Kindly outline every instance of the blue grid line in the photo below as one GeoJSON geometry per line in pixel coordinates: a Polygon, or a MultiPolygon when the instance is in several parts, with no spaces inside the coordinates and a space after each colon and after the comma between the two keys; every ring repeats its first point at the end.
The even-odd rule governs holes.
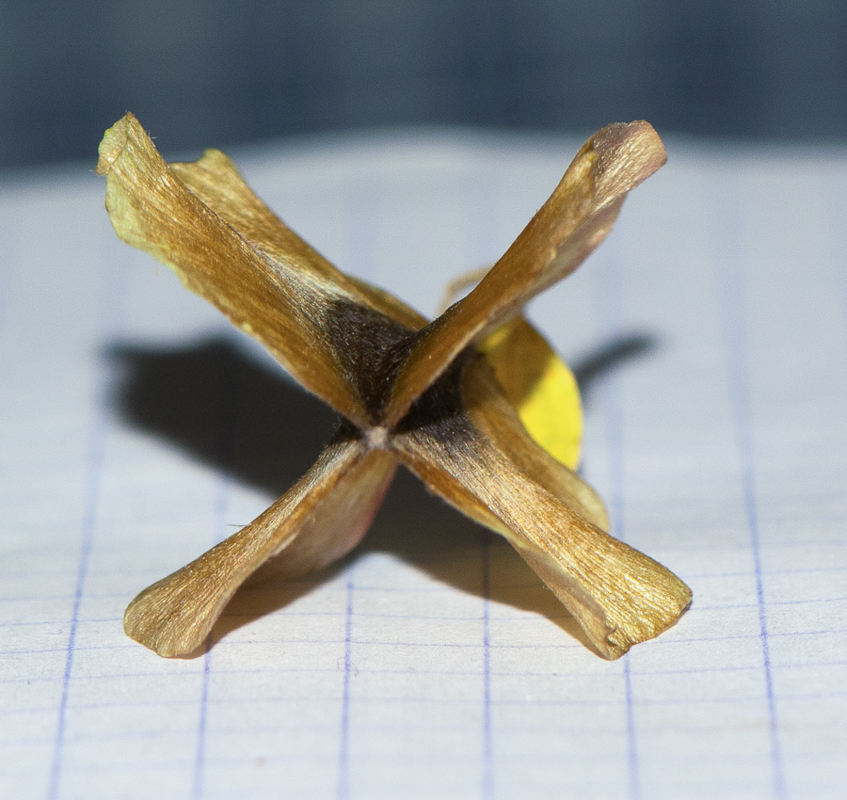
{"type": "MultiPolygon", "coordinates": [[[[678,636],[665,634],[664,638],[656,640],[655,645],[718,641],[761,639],[761,631],[754,634],[728,634],[716,636],[678,636]]],[[[833,629],[809,631],[785,632],[772,632],[768,634],[770,639],[781,637],[795,637],[815,635],[839,635],[845,633],[847,629],[833,629]]]]}
{"type": "MultiPolygon", "coordinates": [[[[48,800],[57,799],[63,762],[68,702],[78,627],[81,621],[79,614],[88,573],[100,497],[107,432],[112,411],[111,396],[113,376],[102,355],[97,360],[94,370],[95,398],[92,417],[89,428],[81,538],[76,580],[62,683],[62,688],[47,793],[48,800]]],[[[123,316],[126,291],[126,285],[122,275],[109,264],[108,250],[101,255],[101,289],[99,301],[99,323],[94,346],[102,346],[118,328],[123,316]]]]}
{"type": "MultiPolygon", "coordinates": [[[[422,793],[409,781],[413,788],[402,794],[405,785],[395,786],[396,794],[390,795],[377,789],[373,794],[378,797],[414,797],[427,799],[434,797],[443,797],[449,800],[462,800],[470,795],[463,792],[451,792],[446,788],[444,794],[422,793]]],[[[296,766],[302,763],[307,763],[321,769],[324,763],[322,754],[298,754],[284,755],[276,754],[267,759],[267,763],[279,766],[288,765],[296,766]]],[[[454,764],[460,768],[466,767],[467,754],[440,751],[435,762],[438,766],[432,769],[438,769],[454,764]]],[[[575,796],[582,797],[596,797],[598,793],[598,786],[604,786],[595,778],[584,783],[580,788],[584,789],[575,796]]],[[[378,770],[385,756],[365,754],[361,756],[362,762],[373,769],[378,770]]],[[[222,763],[244,766],[244,761],[237,757],[221,759],[222,763]]],[[[585,760],[590,760],[599,769],[605,766],[603,759],[588,756],[585,760]]],[[[290,795],[295,798],[312,797],[308,793],[290,795]]],[[[450,733],[453,729],[436,729],[440,733],[450,733]]],[[[606,775],[602,771],[597,773],[601,781],[606,775]]],[[[384,731],[395,731],[400,729],[388,727],[384,731]]],[[[518,797],[532,797],[526,794],[518,797]]]]}
{"type": "Polygon", "coordinates": [[[338,760],[338,781],[336,797],[340,800],[346,800],[350,796],[349,775],[350,698],[350,683],[352,668],[352,641],[353,597],[354,585],[352,572],[354,566],[348,566],[344,650],[344,671],[341,702],[340,736],[338,760]]]}
{"type": "Polygon", "coordinates": [[[483,724],[482,794],[484,800],[493,800],[494,793],[492,719],[490,637],[490,568],[492,533],[484,529],[481,533],[481,570],[483,602],[483,724]]]}
{"type": "MultiPolygon", "coordinates": [[[[399,704],[445,706],[461,705],[471,710],[479,705],[479,699],[472,697],[419,697],[376,695],[370,695],[357,702],[364,703],[399,704]]],[[[572,699],[557,699],[545,698],[544,700],[504,699],[498,701],[497,705],[503,707],[542,705],[546,707],[607,707],[612,708],[620,706],[620,700],[572,699]]],[[[304,703],[321,704],[337,703],[340,698],[336,696],[329,696],[321,698],[304,697],[299,695],[288,697],[269,697],[261,696],[261,703],[268,704],[304,703]]],[[[218,706],[255,704],[259,697],[215,700],[212,704],[218,706]]],[[[753,695],[749,697],[724,698],[722,702],[755,702],[758,698],[753,695]]],[[[671,705],[688,702],[687,698],[674,701],[644,703],[648,705],[671,705]]],[[[614,725],[609,729],[621,732],[621,725],[614,725]]],[[[350,706],[358,701],[351,699],[350,706]]],[[[697,702],[711,702],[705,699],[697,702]]]]}
{"type": "Polygon", "coordinates": [[[108,412],[106,408],[105,385],[106,379],[102,376],[97,376],[101,382],[101,395],[98,399],[89,437],[89,453],[87,457],[87,467],[84,510],[82,521],[82,537],[79,556],[79,564],[67,647],[33,652],[54,652],[64,649],[66,654],[62,682],[62,688],[47,797],[52,800],[58,796],[59,782],[63,761],[68,700],[79,619],[79,609],[81,604],[93,542],[102,475],[108,412]]]}
{"type": "Polygon", "coordinates": [[[738,175],[734,174],[722,180],[721,201],[714,206],[724,211],[719,221],[727,245],[720,261],[718,280],[725,362],[735,427],[741,486],[754,569],[766,699],[768,712],[773,794],[777,800],[784,800],[787,796],[772,675],[759,532],[752,411],[748,366],[749,350],[745,317],[743,275],[744,266],[741,254],[740,205],[738,175]]]}
{"type": "Polygon", "coordinates": [[[63,652],[67,652],[67,645],[63,646],[58,646],[53,648],[13,650],[0,650],[0,655],[6,656],[11,655],[29,655],[50,653],[63,652]]]}
{"type": "MultiPolygon", "coordinates": [[[[249,588],[244,594],[249,594],[275,591],[281,588],[319,588],[323,591],[344,591],[344,587],[335,579],[325,582],[319,579],[312,581],[276,581],[249,588]]],[[[443,583],[430,586],[402,587],[357,584],[357,592],[397,592],[407,594],[456,591],[452,585],[443,583]]],[[[774,543],[770,549],[776,552],[832,545],[840,548],[847,547],[847,541],[814,539],[798,540],[787,543],[774,543]]],[[[732,550],[741,553],[746,550],[746,546],[733,544],[724,546],[676,545],[664,542],[660,549],[665,552],[676,551],[706,553],[732,550]]],[[[821,572],[846,572],[847,566],[831,566],[762,568],[762,575],[801,574],[821,572]]],[[[741,577],[750,574],[745,571],[685,572],[690,577],[741,577]]],[[[17,602],[23,600],[58,600],[73,596],[69,593],[60,595],[0,597],[0,602],[17,602]]],[[[538,584],[529,581],[505,582],[498,581],[491,584],[501,589],[512,588],[534,588],[538,584]]],[[[119,568],[114,569],[92,570],[90,574],[106,577],[126,577],[126,570],[119,568]]],[[[93,598],[123,597],[120,592],[99,592],[86,595],[93,598]]],[[[158,573],[151,569],[145,572],[152,581],[158,573]]],[[[363,559],[367,564],[367,555],[363,559]]],[[[403,566],[409,566],[408,561],[403,566]]]]}
{"type": "MultiPolygon", "coordinates": [[[[762,568],[762,576],[797,575],[824,573],[840,573],[847,572],[847,566],[828,566],[824,567],[799,567],[770,569],[762,568]]],[[[400,593],[406,595],[435,592],[457,592],[456,588],[448,585],[433,587],[400,588],[356,585],[357,592],[367,592],[400,593]]],[[[281,588],[302,588],[304,584],[295,582],[287,583],[280,582],[250,588],[242,592],[242,596],[277,591],[281,588]]],[[[750,576],[748,571],[728,572],[693,572],[689,571],[685,574],[691,579],[727,578],[736,577],[742,578],[750,576]]],[[[0,603],[28,602],[45,599],[52,600],[70,599],[74,594],[70,592],[64,595],[40,597],[40,596],[0,597],[0,603]]],[[[535,590],[539,593],[544,594],[540,583],[532,582],[505,583],[492,581],[492,586],[501,589],[520,589],[535,590]]],[[[273,615],[306,615],[310,614],[341,615],[344,611],[302,611],[286,608],[273,612],[273,615]]],[[[95,593],[87,592],[86,596],[91,599],[124,598],[124,592],[95,593]]],[[[319,581],[305,585],[320,589],[323,594],[333,591],[342,591],[342,589],[330,584],[322,585],[319,581]]],[[[85,621],[98,621],[109,622],[122,618],[122,616],[85,618],[85,621]]],[[[698,603],[688,613],[717,606],[702,606],[698,603]]],[[[367,612],[366,616],[392,616],[373,612],[367,612]]],[[[223,617],[237,617],[246,615],[225,613],[223,617]]],[[[125,576],[125,572],[114,571],[107,574],[125,576]]],[[[150,580],[154,579],[158,573],[150,572],[150,580]]],[[[773,605],[784,601],[775,600],[768,603],[773,605]]],[[[745,607],[745,603],[729,607],[745,607]]],[[[89,576],[95,574],[94,570],[89,570],[89,576]]],[[[779,546],[771,549],[779,550],[779,546]]]]}
{"type": "Polygon", "coordinates": [[[847,596],[842,597],[806,599],[798,600],[770,600],[768,604],[772,606],[801,605],[807,604],[830,603],[838,603],[847,601],[847,596]]]}
{"type": "Polygon", "coordinates": [[[633,696],[630,659],[628,653],[624,657],[624,675],[626,702],[626,726],[627,730],[629,795],[632,800],[640,800],[642,795],[641,788],[640,772],[633,705],[633,696]]]}
{"type": "Polygon", "coordinates": [[[847,572],[847,566],[833,566],[831,567],[811,567],[783,568],[770,570],[766,569],[761,570],[763,575],[784,575],[788,574],[795,575],[824,572],[847,572]]]}
{"type": "MultiPolygon", "coordinates": [[[[747,634],[729,634],[718,636],[681,636],[672,631],[653,641],[652,646],[673,645],[696,642],[761,639],[761,633],[747,634]]],[[[402,642],[386,640],[369,640],[353,639],[352,643],[358,645],[388,647],[420,647],[470,649],[483,649],[483,643],[436,643],[402,642]]],[[[584,650],[584,646],[572,639],[555,644],[544,644],[528,643],[514,644],[504,643],[498,644],[498,648],[504,650],[516,649],[523,650],[558,650],[567,651],[584,650]]],[[[779,638],[813,636],[840,635],[847,632],[847,628],[836,628],[810,631],[774,632],[769,634],[769,638],[779,638]]],[[[282,645],[315,644],[334,644],[335,639],[297,639],[281,638],[269,640],[249,639],[250,644],[282,645]]],[[[117,650],[133,648],[133,644],[108,646],[83,646],[75,648],[76,652],[88,652],[100,650],[117,650]]],[[[60,652],[62,648],[46,650],[22,650],[8,651],[0,654],[7,655],[11,654],[20,655],[50,652],[60,652]]],[[[230,645],[244,645],[247,641],[231,641],[230,645]]],[[[227,642],[221,641],[218,646],[226,646],[227,642]]]]}
{"type": "MultiPolygon", "coordinates": [[[[203,660],[203,673],[199,715],[196,731],[196,746],[192,782],[192,800],[199,800],[203,797],[206,756],[207,721],[210,670],[211,666],[211,635],[207,638],[203,660]]],[[[172,701],[167,705],[173,705],[172,701]]]]}
{"type": "MultiPolygon", "coordinates": [[[[475,268],[486,261],[493,243],[497,241],[498,231],[495,224],[495,207],[501,203],[501,186],[491,173],[475,163],[467,168],[462,178],[462,191],[466,216],[462,229],[464,233],[464,259],[469,268],[475,268]]],[[[481,795],[484,800],[493,800],[495,793],[491,680],[491,618],[492,556],[495,540],[488,528],[480,531],[480,588],[482,599],[482,724],[481,795]]]]}
{"type": "MultiPolygon", "coordinates": [[[[341,697],[337,695],[322,697],[305,697],[301,695],[286,697],[275,697],[262,694],[243,698],[227,698],[210,701],[208,705],[219,708],[248,705],[279,706],[289,704],[329,705],[337,706],[341,697]]],[[[612,709],[620,706],[620,700],[605,700],[597,698],[579,699],[572,698],[562,699],[546,697],[542,699],[501,699],[495,704],[502,708],[516,707],[573,708],[605,708],[612,709]]],[[[749,694],[726,697],[692,698],[688,696],[663,700],[639,699],[639,706],[656,708],[693,705],[702,706],[712,704],[757,704],[762,700],[759,694],[749,694]]],[[[478,705],[478,699],[463,697],[417,697],[370,695],[360,702],[368,703],[449,706],[462,705],[472,710],[474,705],[478,705]]],[[[162,708],[193,705],[197,700],[164,700],[160,702],[136,702],[69,705],[70,710],[93,710],[113,708],[162,708]]],[[[794,695],[792,699],[796,701],[847,696],[847,692],[827,692],[794,695]]],[[[4,711],[4,715],[29,714],[36,712],[48,713],[54,709],[53,705],[40,708],[10,709],[4,711]]],[[[98,734],[82,735],[67,736],[66,741],[103,740],[98,734]]],[[[696,726],[686,725],[686,729],[725,729],[723,722],[696,726]]],[[[601,729],[621,733],[621,724],[615,723],[601,729]]],[[[144,735],[144,731],[133,731],[122,735],[130,738],[144,735]]],[[[337,726],[327,724],[318,726],[337,731],[337,726]]],[[[162,732],[150,731],[151,736],[160,736],[162,732]]],[[[109,739],[120,738],[121,734],[110,735],[109,739]]],[[[197,728],[187,727],[181,730],[188,732],[197,728]]],[[[43,738],[35,736],[34,741],[43,742],[43,738]]],[[[380,727],[380,724],[371,723],[369,727],[380,727]]],[[[293,728],[297,729],[297,723],[292,723],[293,728]]],[[[574,729],[585,730],[577,725],[574,729]]]]}
{"type": "MultiPolygon", "coordinates": [[[[281,667],[246,669],[217,668],[214,672],[218,675],[261,675],[334,674],[338,672],[338,667],[281,667]]],[[[639,670],[640,676],[679,675],[689,675],[754,671],[760,670],[761,666],[714,666],[673,669],[651,670],[639,670]]],[[[119,672],[80,676],[74,680],[78,682],[119,679],[160,677],[175,678],[196,676],[196,672],[147,671],[143,672],[119,672]]],[[[527,671],[500,671],[491,668],[491,676],[556,678],[577,677],[600,677],[599,673],[585,670],[527,671]]],[[[413,674],[419,676],[473,677],[479,674],[477,670],[441,670],[416,667],[413,674]]],[[[814,667],[843,667],[844,663],[841,658],[828,661],[800,662],[793,661],[780,666],[781,669],[806,669],[814,667]]],[[[363,674],[407,675],[411,672],[407,669],[360,667],[359,671],[363,674]]],[[[56,678],[33,678],[0,679],[0,684],[25,683],[54,683],[56,678]]],[[[75,708],[84,706],[80,704],[70,703],[75,708]]]]}
{"type": "MultiPolygon", "coordinates": [[[[89,710],[113,708],[148,708],[197,705],[196,698],[175,699],[170,698],[166,700],[134,701],[121,700],[112,702],[70,703],[68,707],[77,710],[89,710]]],[[[89,736],[73,736],[68,739],[78,740],[82,738],[97,738],[100,734],[93,734],[89,736]]],[[[135,730],[125,735],[132,736],[137,735],[135,730]]],[[[171,679],[175,676],[161,676],[171,679]]],[[[116,675],[115,678],[121,677],[116,675]]]]}
{"type": "MultiPolygon", "coordinates": [[[[734,672],[760,670],[760,666],[722,666],[718,667],[708,667],[688,668],[676,670],[641,670],[640,675],[677,675],[722,672],[734,672]]],[[[800,669],[816,667],[844,667],[844,659],[836,659],[831,661],[798,662],[794,661],[779,665],[781,669],[800,669]]]]}
{"type": "MultiPolygon", "coordinates": [[[[325,583],[319,580],[310,582],[290,581],[269,583],[250,588],[243,593],[249,595],[295,588],[320,588],[322,592],[341,592],[345,589],[334,579],[325,583]]],[[[400,587],[357,584],[357,592],[374,592],[411,594],[444,593],[456,591],[454,587],[446,583],[432,586],[400,587]]],[[[823,572],[847,572],[847,566],[827,566],[779,568],[762,568],[762,575],[803,574],[823,572]]],[[[830,545],[847,546],[847,542],[823,540],[807,540],[784,544],[776,543],[770,549],[776,552],[830,545]]],[[[743,577],[750,574],[746,571],[686,572],[690,578],[743,577]]],[[[61,595],[0,597],[0,603],[39,600],[59,600],[71,597],[72,593],[61,595]]],[[[491,586],[500,589],[534,589],[540,585],[533,581],[493,582],[491,586]]],[[[726,547],[672,547],[662,544],[661,551],[679,550],[703,552],[718,552],[731,549],[726,547]]],[[[102,577],[126,577],[125,569],[93,570],[89,573],[102,577]]],[[[96,592],[86,596],[99,599],[123,597],[121,592],[96,592]]],[[[158,574],[153,570],[148,570],[147,575],[152,580],[158,574]]],[[[742,545],[730,548],[740,553],[746,549],[742,545]]]]}
{"type": "MultiPolygon", "coordinates": [[[[625,456],[623,404],[623,388],[619,374],[612,374],[604,378],[601,387],[604,416],[606,421],[609,456],[609,476],[611,500],[610,516],[615,537],[626,542],[625,529],[624,462],[625,456]]],[[[606,244],[606,252],[610,257],[606,263],[606,270],[597,270],[596,289],[596,304],[599,332],[604,339],[620,337],[623,312],[622,303],[622,263],[616,244],[616,239],[613,234],[606,244]]],[[[627,744],[627,765],[628,793],[630,800],[640,800],[642,794],[635,719],[630,657],[628,653],[623,656],[623,674],[627,744]]]]}
{"type": "MultiPolygon", "coordinates": [[[[218,405],[218,434],[217,447],[219,462],[222,466],[218,474],[217,487],[214,504],[214,539],[216,544],[226,538],[227,530],[226,518],[229,504],[230,479],[228,471],[233,459],[234,437],[238,413],[238,371],[222,371],[218,377],[219,394],[218,405]]],[[[196,745],[192,786],[192,800],[203,800],[208,728],[208,714],[213,637],[213,632],[207,636],[203,658],[202,684],[196,738],[196,745]]],[[[222,334],[228,335],[227,327],[222,334]]]]}
{"type": "MultiPolygon", "coordinates": [[[[208,701],[209,705],[226,705],[257,702],[319,702],[334,703],[343,699],[343,693],[329,692],[322,696],[304,696],[299,693],[285,696],[269,695],[264,691],[260,694],[232,698],[228,697],[208,701]]],[[[522,698],[516,699],[500,698],[495,704],[502,706],[540,703],[565,705],[601,705],[616,706],[620,702],[615,699],[605,700],[597,698],[559,698],[545,697],[543,701],[522,698]]],[[[67,708],[84,709],[127,707],[151,707],[193,704],[196,700],[166,700],[134,701],[122,700],[113,702],[69,703],[67,708]]],[[[716,702],[754,701],[762,697],[756,694],[734,695],[695,698],[645,699],[639,701],[639,705],[658,705],[691,702],[703,703],[716,702]]],[[[468,678],[479,676],[479,672],[467,672],[455,673],[447,671],[421,670],[394,671],[377,669],[362,672],[363,675],[399,675],[419,677],[453,677],[468,678]]],[[[705,673],[732,674],[743,672],[754,672],[755,667],[671,672],[639,672],[645,676],[688,675],[701,675],[705,673]]],[[[535,677],[556,679],[571,678],[588,678],[603,683],[603,676],[583,673],[546,674],[500,673],[502,677],[514,678],[535,677]]],[[[442,700],[431,697],[409,698],[405,696],[377,695],[369,694],[366,701],[379,700],[394,702],[455,702],[454,698],[447,697],[442,700]]],[[[819,692],[793,693],[792,698],[846,696],[845,692],[819,692]]],[[[52,705],[8,709],[8,713],[24,713],[51,710],[52,705]]],[[[268,670],[266,675],[293,674],[285,671],[268,670]]],[[[842,665],[831,661],[828,666],[835,668],[842,665]]],[[[466,698],[459,702],[474,703],[473,698],[466,698]]],[[[816,663],[803,667],[810,668],[821,666],[816,663]]],[[[298,674],[312,674],[307,670],[300,670],[298,674]]],[[[328,670],[320,670],[317,674],[327,674],[328,670]]],[[[163,678],[174,677],[163,674],[163,678]]]]}
{"type": "MultiPolygon", "coordinates": [[[[369,278],[372,265],[376,263],[375,246],[377,239],[375,224],[377,217],[378,191],[374,184],[357,180],[354,185],[349,185],[345,188],[348,229],[347,256],[347,269],[369,278]]],[[[344,673],[342,687],[336,796],[340,800],[347,800],[350,795],[350,717],[353,633],[354,591],[360,589],[354,582],[355,565],[351,563],[347,567],[345,585],[345,596],[344,673]]]]}
{"type": "MultiPolygon", "coordinates": [[[[334,704],[343,699],[343,695],[329,694],[320,697],[297,695],[278,697],[263,693],[243,697],[209,700],[207,705],[222,707],[258,703],[265,704],[303,703],[319,704],[334,704]]],[[[619,700],[544,697],[544,699],[499,699],[495,704],[502,707],[526,705],[536,705],[568,707],[617,707],[619,700]]],[[[759,694],[738,694],[730,696],[686,697],[663,699],[640,699],[638,705],[646,707],[669,706],[684,704],[737,703],[753,703],[762,700],[759,694]]],[[[68,709],[89,710],[115,708],[149,708],[193,705],[197,701],[192,699],[170,699],[157,701],[124,701],[85,703],[68,703],[68,709]]],[[[463,703],[469,705],[476,702],[473,698],[441,697],[415,697],[380,695],[369,695],[364,702],[443,704],[463,703]]],[[[382,670],[368,670],[365,674],[374,675],[397,674],[420,676],[469,677],[479,676],[479,672],[457,673],[418,670],[401,672],[382,670]]],[[[646,676],[669,675],[692,675],[712,672],[721,673],[754,672],[755,667],[687,671],[638,673],[646,676]]],[[[835,692],[828,690],[824,692],[793,693],[791,700],[818,699],[847,696],[847,691],[835,692]]],[[[596,676],[583,674],[531,674],[527,676],[522,673],[502,673],[506,677],[515,678],[530,677],[571,678],[596,676]]],[[[6,708],[3,714],[26,714],[54,710],[52,704],[40,707],[6,708]]],[[[90,737],[76,735],[67,740],[77,740],[90,737]]],[[[833,662],[828,665],[836,668],[842,664],[833,662]]],[[[805,667],[819,667],[817,663],[805,667]]],[[[266,674],[277,674],[274,670],[266,674]]]]}
{"type": "Polygon", "coordinates": [[[768,634],[771,639],[775,638],[798,637],[805,636],[828,635],[838,635],[847,632],[847,628],[836,628],[834,629],[824,629],[808,631],[797,631],[775,632],[771,632],[768,634]]]}

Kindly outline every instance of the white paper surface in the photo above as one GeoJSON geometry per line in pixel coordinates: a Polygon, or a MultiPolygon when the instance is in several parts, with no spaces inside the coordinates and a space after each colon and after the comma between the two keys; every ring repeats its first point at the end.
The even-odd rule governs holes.
{"type": "MultiPolygon", "coordinates": [[[[607,499],[617,535],[669,566],[693,588],[695,603],[675,628],[616,662],[603,662],[577,642],[565,611],[506,544],[433,499],[408,475],[400,476],[368,538],[343,564],[306,581],[242,591],[228,608],[204,658],[164,660],[123,636],[121,614],[134,595],[252,519],[307,468],[332,430],[333,415],[283,377],[272,362],[152,259],[119,243],[103,210],[103,181],[85,168],[4,180],[0,197],[0,796],[13,798],[484,798],[841,798],[847,781],[847,224],[847,152],[702,148],[670,141],[670,163],[628,199],[615,232],[581,270],[534,302],[530,314],[584,379],[587,423],[583,472],[607,499]]],[[[287,223],[342,268],[384,286],[429,314],[434,310],[446,279],[497,258],[553,189],[579,142],[440,134],[306,142],[239,158],[250,182],[287,223]]]]}

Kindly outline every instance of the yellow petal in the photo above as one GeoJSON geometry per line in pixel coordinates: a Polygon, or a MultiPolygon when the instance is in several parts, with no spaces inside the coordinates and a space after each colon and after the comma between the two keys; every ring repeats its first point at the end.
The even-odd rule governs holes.
{"type": "Polygon", "coordinates": [[[577,383],[573,374],[540,334],[522,317],[518,317],[490,334],[479,347],[493,368],[497,380],[516,410],[524,426],[535,441],[561,463],[574,470],[578,466],[583,425],[581,403],[577,383]]]}

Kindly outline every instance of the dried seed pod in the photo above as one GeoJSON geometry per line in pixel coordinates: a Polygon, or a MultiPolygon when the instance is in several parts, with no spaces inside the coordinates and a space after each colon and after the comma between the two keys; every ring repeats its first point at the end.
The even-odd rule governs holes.
{"type": "Polygon", "coordinates": [[[631,645],[658,635],[677,620],[691,601],[688,587],[659,563],[608,535],[607,515],[598,494],[575,473],[580,421],[579,401],[571,375],[519,313],[529,299],[573,271],[609,232],[626,194],[665,162],[664,146],[646,122],[609,125],[584,144],[556,190],[502,258],[486,273],[474,290],[432,322],[381,289],[341,273],[288,228],[253,194],[224,153],[209,151],[195,163],[166,165],[136,119],[129,113],[105,133],[96,170],[107,178],[106,206],[116,232],[124,241],[149,252],[176,272],[186,286],[214,304],[240,328],[263,343],[290,374],[345,418],[311,471],[255,521],[190,564],[142,592],[125,611],[125,629],[130,636],[164,656],[186,655],[200,647],[237,587],[259,571],[292,576],[323,567],[348,552],[366,532],[399,462],[405,464],[439,495],[472,518],[504,535],[575,617],[596,649],[609,659],[621,656],[631,645]],[[564,423],[548,420],[551,403],[564,405],[564,423]]]}

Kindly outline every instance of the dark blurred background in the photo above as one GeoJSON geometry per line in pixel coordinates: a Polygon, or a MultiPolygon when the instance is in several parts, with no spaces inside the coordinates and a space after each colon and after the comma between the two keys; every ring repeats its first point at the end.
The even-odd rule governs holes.
{"type": "Polygon", "coordinates": [[[406,125],[457,125],[504,129],[587,132],[615,120],[649,119],[661,132],[774,141],[829,141],[843,139],[847,121],[847,3],[842,0],[704,0],[698,4],[671,0],[331,0],[131,0],[0,0],[0,168],[93,156],[103,131],[127,110],[133,110],[170,152],[210,145],[222,146],[292,134],[406,125]]]}

